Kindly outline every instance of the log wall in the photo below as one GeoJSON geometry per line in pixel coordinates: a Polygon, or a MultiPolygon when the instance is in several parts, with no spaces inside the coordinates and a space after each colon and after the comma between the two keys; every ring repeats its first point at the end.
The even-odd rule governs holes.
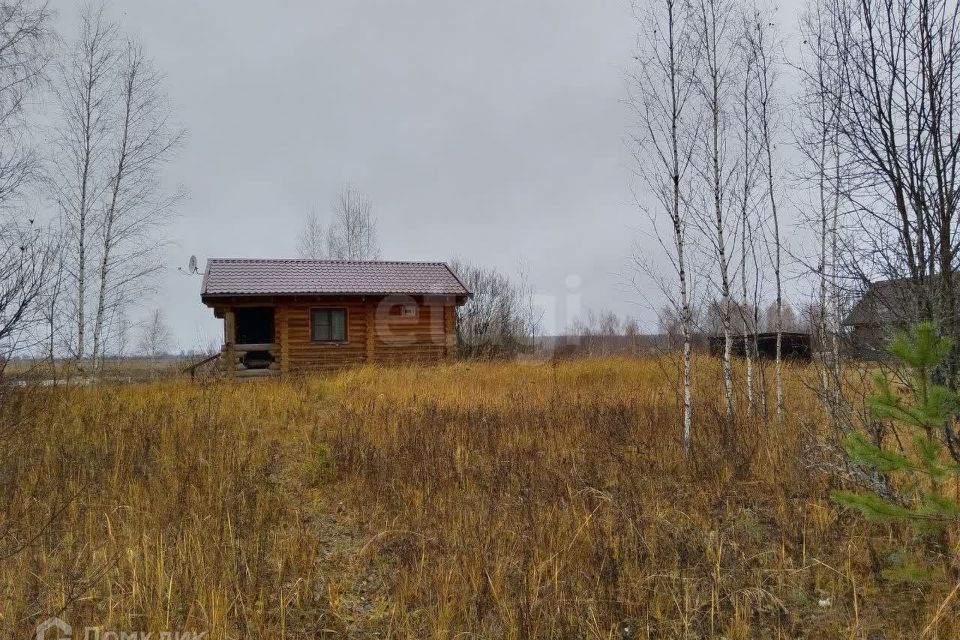
{"type": "Polygon", "coordinates": [[[373,354],[374,362],[385,364],[396,364],[408,362],[426,362],[443,360],[447,354],[447,341],[445,327],[443,306],[427,304],[418,300],[416,317],[403,317],[401,305],[382,304],[377,306],[374,321],[375,328],[373,354]]]}
{"type": "Polygon", "coordinates": [[[442,300],[403,298],[392,299],[346,298],[336,300],[325,299],[288,301],[278,300],[273,302],[275,310],[275,340],[281,347],[281,369],[284,373],[335,369],[364,363],[389,364],[400,364],[412,362],[437,362],[452,356],[454,347],[453,319],[454,305],[453,300],[442,300]],[[344,342],[312,342],[311,337],[311,310],[317,308],[344,308],[347,313],[347,334],[344,342]],[[416,306],[416,312],[413,318],[404,314],[403,306],[416,306]]]}

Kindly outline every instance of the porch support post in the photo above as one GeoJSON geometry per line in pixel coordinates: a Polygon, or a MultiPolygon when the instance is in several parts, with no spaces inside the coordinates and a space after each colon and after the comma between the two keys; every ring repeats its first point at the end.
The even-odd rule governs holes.
{"type": "Polygon", "coordinates": [[[236,354],[235,347],[236,330],[235,312],[231,307],[224,313],[224,356],[225,366],[228,378],[233,379],[236,373],[236,354]]]}
{"type": "Polygon", "coordinates": [[[374,302],[368,300],[366,303],[366,361],[372,364],[374,357],[376,322],[376,314],[374,302]]]}
{"type": "Polygon", "coordinates": [[[455,307],[451,305],[447,305],[443,307],[444,311],[444,328],[446,345],[446,356],[448,360],[453,360],[456,351],[455,316],[455,307]]]}
{"type": "Polygon", "coordinates": [[[289,333],[287,315],[287,309],[285,305],[276,306],[275,320],[279,323],[280,362],[280,372],[282,377],[288,376],[289,371],[289,363],[290,359],[289,348],[289,333]]]}

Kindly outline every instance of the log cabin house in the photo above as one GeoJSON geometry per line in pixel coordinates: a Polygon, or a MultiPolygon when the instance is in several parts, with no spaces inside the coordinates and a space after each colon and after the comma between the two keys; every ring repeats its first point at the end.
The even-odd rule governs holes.
{"type": "Polygon", "coordinates": [[[337,368],[364,363],[437,362],[454,356],[455,347],[455,307],[464,304],[472,294],[444,262],[375,262],[284,259],[209,259],[204,274],[201,299],[224,323],[224,342],[221,361],[229,377],[256,377],[337,368]]]}
{"type": "Polygon", "coordinates": [[[889,356],[887,349],[891,338],[895,333],[906,330],[914,323],[924,319],[923,303],[937,299],[942,281],[938,276],[928,276],[924,282],[908,278],[900,278],[870,282],[863,294],[850,309],[841,324],[848,332],[848,348],[850,355],[871,360],[886,360],[889,356]]]}

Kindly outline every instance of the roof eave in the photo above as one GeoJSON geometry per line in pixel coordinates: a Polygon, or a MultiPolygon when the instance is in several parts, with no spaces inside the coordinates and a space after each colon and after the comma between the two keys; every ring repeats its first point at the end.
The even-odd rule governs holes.
{"type": "Polygon", "coordinates": [[[301,298],[350,297],[354,298],[373,297],[406,296],[433,297],[442,297],[455,298],[459,304],[464,304],[466,300],[473,297],[473,292],[259,292],[255,293],[249,292],[227,292],[211,293],[203,292],[201,296],[201,301],[209,306],[212,303],[229,301],[238,298],[244,299],[272,298],[301,298]]]}

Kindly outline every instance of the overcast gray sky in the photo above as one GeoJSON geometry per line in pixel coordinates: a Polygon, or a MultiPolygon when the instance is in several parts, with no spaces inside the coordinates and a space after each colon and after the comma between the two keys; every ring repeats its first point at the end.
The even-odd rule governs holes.
{"type": "MultiPolygon", "coordinates": [[[[636,29],[627,0],[485,0],[479,3],[444,0],[342,0],[265,2],[241,0],[132,0],[107,6],[125,31],[138,37],[166,75],[168,92],[190,136],[166,175],[171,186],[181,183],[189,194],[171,228],[172,247],[157,302],[165,311],[183,349],[220,339],[221,325],[199,301],[200,280],[175,271],[196,253],[202,267],[207,257],[293,257],[301,221],[314,206],[324,214],[341,183],[352,182],[372,197],[385,259],[445,260],[454,255],[512,273],[525,261],[538,291],[563,297],[569,276],[579,277],[582,308],[607,308],[652,322],[647,300],[627,286],[626,260],[643,219],[631,202],[630,159],[623,140],[631,122],[624,98],[623,69],[630,63],[636,29]]],[[[65,37],[75,34],[77,4],[61,0],[55,4],[65,37]]]]}

